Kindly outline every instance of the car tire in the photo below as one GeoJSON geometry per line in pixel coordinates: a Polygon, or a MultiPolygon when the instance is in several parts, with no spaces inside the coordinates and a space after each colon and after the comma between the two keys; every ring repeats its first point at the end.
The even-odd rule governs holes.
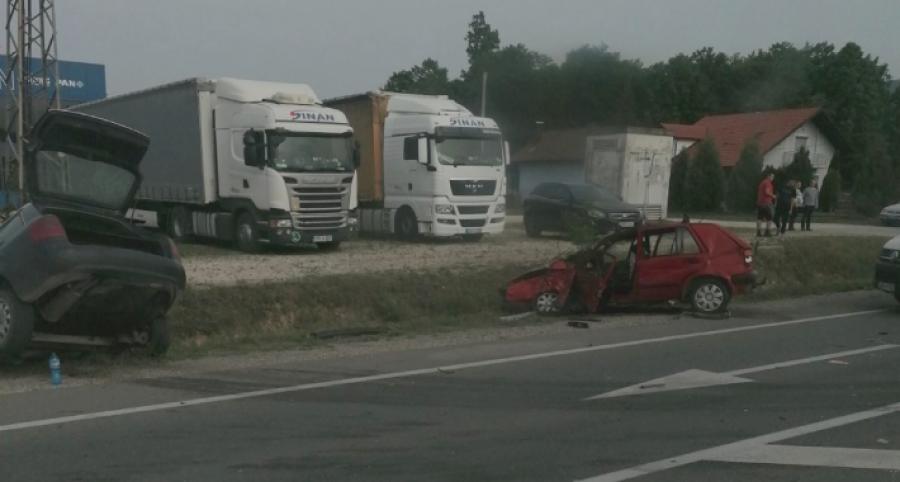
{"type": "Polygon", "coordinates": [[[400,239],[407,241],[415,240],[418,236],[418,222],[414,213],[407,207],[403,207],[397,213],[395,223],[395,232],[400,239]]]}
{"type": "Polygon", "coordinates": [[[165,217],[165,233],[174,241],[184,241],[189,239],[192,231],[189,227],[191,218],[188,210],[182,206],[175,206],[169,210],[165,217]]]}
{"type": "Polygon", "coordinates": [[[485,234],[481,233],[477,233],[479,234],[464,234],[462,235],[462,239],[466,242],[478,242],[482,240],[485,234]]]}
{"type": "Polygon", "coordinates": [[[721,313],[726,310],[730,301],[730,293],[727,287],[721,280],[713,278],[702,278],[693,282],[688,294],[691,305],[695,312],[706,314],[721,313]]]}
{"type": "Polygon", "coordinates": [[[534,310],[539,314],[547,315],[560,313],[561,309],[559,305],[559,298],[558,293],[551,291],[547,291],[539,294],[534,301],[534,310]]]}
{"type": "Polygon", "coordinates": [[[316,243],[318,249],[323,251],[327,251],[336,250],[340,247],[342,241],[332,241],[330,242],[326,242],[316,243]]]}
{"type": "Polygon", "coordinates": [[[35,316],[33,307],[23,302],[9,289],[0,287],[0,361],[12,362],[17,360],[30,342],[34,326],[35,316]]]}
{"type": "Polygon", "coordinates": [[[260,246],[258,230],[255,219],[249,212],[243,212],[238,217],[235,226],[235,234],[234,236],[236,247],[240,250],[247,253],[258,253],[260,250],[260,246]]]}
{"type": "Polygon", "coordinates": [[[535,238],[540,236],[542,231],[538,223],[537,219],[535,219],[533,215],[529,215],[527,211],[523,217],[523,221],[525,229],[526,235],[529,237],[535,238]]]}
{"type": "Polygon", "coordinates": [[[149,340],[146,346],[147,353],[152,356],[160,356],[165,354],[169,349],[171,341],[169,331],[169,325],[167,317],[162,314],[153,318],[150,323],[148,328],[149,332],[149,340]]]}

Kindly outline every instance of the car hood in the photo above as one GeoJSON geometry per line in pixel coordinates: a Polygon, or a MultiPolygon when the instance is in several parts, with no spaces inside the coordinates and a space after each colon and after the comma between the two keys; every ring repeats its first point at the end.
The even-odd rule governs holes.
{"type": "Polygon", "coordinates": [[[40,202],[60,202],[70,205],[78,205],[95,210],[123,214],[131,204],[141,180],[139,165],[149,145],[148,136],[124,126],[95,116],[64,110],[50,110],[36,123],[28,139],[26,155],[26,186],[29,196],[40,202]],[[71,177],[78,177],[79,189],[68,191],[64,187],[76,183],[67,179],[71,177]],[[116,175],[95,175],[84,170],[94,170],[102,173],[103,169],[116,175]],[[54,180],[42,179],[42,175],[47,177],[54,175],[54,180]],[[51,160],[50,152],[57,156],[51,160]],[[46,188],[55,182],[53,189],[46,188]],[[118,183],[110,187],[109,182],[118,183]],[[95,193],[106,193],[105,197],[95,193]],[[60,182],[59,177],[67,178],[60,182]]]}
{"type": "Polygon", "coordinates": [[[882,211],[896,211],[894,212],[900,211],[900,203],[896,203],[885,207],[882,211]]]}
{"type": "Polygon", "coordinates": [[[622,202],[594,202],[587,205],[586,207],[590,209],[598,209],[605,212],[628,213],[640,213],[640,209],[636,206],[622,202]]]}

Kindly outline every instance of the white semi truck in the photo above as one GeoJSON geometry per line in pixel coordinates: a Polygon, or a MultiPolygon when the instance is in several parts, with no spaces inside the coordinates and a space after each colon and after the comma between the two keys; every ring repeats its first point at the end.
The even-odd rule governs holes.
{"type": "Polygon", "coordinates": [[[358,170],[359,227],[362,232],[391,233],[408,240],[420,235],[438,237],[460,236],[470,240],[478,240],[485,234],[497,234],[503,232],[505,221],[506,166],[508,161],[508,150],[496,122],[489,118],[475,116],[466,108],[443,95],[417,95],[375,91],[362,94],[325,100],[324,105],[343,111],[354,130],[360,159],[358,170]]]}
{"type": "Polygon", "coordinates": [[[331,249],[347,238],[351,225],[350,208],[355,202],[355,161],[351,128],[341,111],[324,107],[308,85],[221,78],[215,80],[194,78],[77,106],[73,109],[94,114],[137,129],[150,137],[150,147],[141,165],[142,184],[137,195],[136,215],[162,228],[175,239],[194,236],[233,241],[239,249],[252,253],[264,245],[294,246],[312,243],[331,249]]]}

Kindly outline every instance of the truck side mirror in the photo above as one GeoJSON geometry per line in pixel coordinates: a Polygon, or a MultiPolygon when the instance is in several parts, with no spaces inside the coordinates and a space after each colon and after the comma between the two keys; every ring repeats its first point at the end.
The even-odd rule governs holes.
{"type": "Polygon", "coordinates": [[[418,137],[417,142],[418,155],[417,159],[420,164],[426,165],[430,165],[430,158],[428,146],[429,146],[429,141],[427,137],[418,137]]]}
{"type": "Polygon", "coordinates": [[[509,166],[511,161],[510,156],[510,152],[509,143],[505,140],[503,144],[503,149],[504,161],[505,165],[509,166]]]}
{"type": "Polygon", "coordinates": [[[264,133],[256,131],[249,130],[243,135],[244,153],[244,160],[246,165],[263,168],[267,160],[267,156],[264,133]]]}

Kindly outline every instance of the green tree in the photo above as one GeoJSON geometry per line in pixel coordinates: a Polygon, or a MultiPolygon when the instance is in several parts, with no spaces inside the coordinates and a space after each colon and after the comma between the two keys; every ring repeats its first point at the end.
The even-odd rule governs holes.
{"type": "Polygon", "coordinates": [[[831,168],[822,182],[820,187],[819,206],[822,211],[827,212],[834,211],[838,206],[842,185],[840,170],[836,168],[831,168]]]}
{"type": "Polygon", "coordinates": [[[465,37],[466,43],[466,51],[470,65],[474,65],[483,57],[487,54],[493,52],[499,48],[500,44],[500,39],[498,30],[494,29],[486,21],[485,16],[483,11],[478,11],[473,17],[465,37]]]}
{"type": "Polygon", "coordinates": [[[866,145],[862,156],[865,162],[861,162],[854,180],[852,193],[855,207],[862,213],[866,215],[875,215],[885,205],[896,202],[896,197],[898,190],[893,162],[888,153],[886,143],[882,137],[873,135],[866,145]]]}
{"type": "Polygon", "coordinates": [[[811,162],[809,152],[805,147],[801,147],[794,155],[791,163],[785,168],[784,175],[789,180],[797,180],[801,182],[803,186],[809,185],[815,175],[816,171],[811,162]]]}
{"type": "Polygon", "coordinates": [[[700,143],[695,157],[689,162],[685,182],[685,190],[684,197],[688,208],[694,211],[716,211],[720,209],[723,201],[724,177],[720,162],[719,155],[712,139],[707,138],[700,143]]]}
{"type": "Polygon", "coordinates": [[[389,91],[424,94],[444,94],[448,92],[449,88],[449,82],[446,68],[442,68],[436,60],[428,58],[423,61],[421,65],[413,66],[411,69],[394,72],[385,84],[384,89],[389,91]]]}
{"type": "Polygon", "coordinates": [[[686,209],[686,204],[684,196],[685,188],[685,182],[687,175],[689,160],[688,150],[684,149],[672,159],[668,197],[668,203],[670,210],[681,209],[686,209]]]}
{"type": "Polygon", "coordinates": [[[755,139],[750,139],[742,148],[738,162],[728,177],[726,193],[726,205],[730,210],[741,212],[752,211],[756,204],[756,192],[761,177],[763,165],[763,158],[758,143],[755,139]]]}

